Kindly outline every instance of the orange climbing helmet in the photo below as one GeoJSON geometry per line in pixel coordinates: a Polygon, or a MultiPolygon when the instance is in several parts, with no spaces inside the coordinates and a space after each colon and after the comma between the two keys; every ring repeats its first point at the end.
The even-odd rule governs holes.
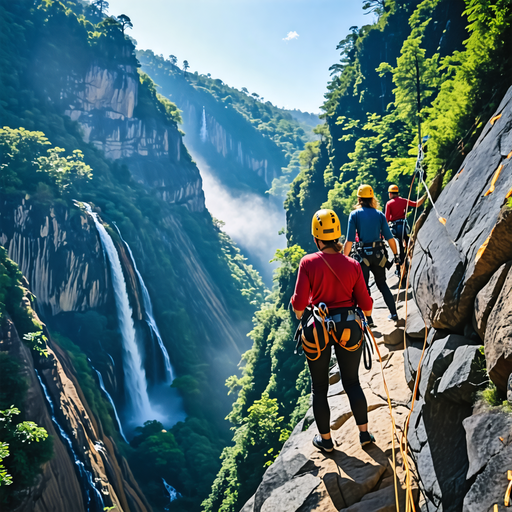
{"type": "Polygon", "coordinates": [[[397,185],[394,184],[389,186],[388,191],[390,193],[399,193],[399,189],[397,185]]]}
{"type": "Polygon", "coordinates": [[[363,185],[360,185],[357,191],[357,197],[362,198],[373,198],[374,196],[374,192],[372,187],[371,186],[366,184],[361,184],[363,185]]]}
{"type": "Polygon", "coordinates": [[[318,211],[313,215],[312,222],[312,226],[311,231],[313,236],[319,240],[326,241],[336,240],[340,238],[341,234],[341,228],[339,218],[333,210],[327,209],[323,209],[318,211]]]}

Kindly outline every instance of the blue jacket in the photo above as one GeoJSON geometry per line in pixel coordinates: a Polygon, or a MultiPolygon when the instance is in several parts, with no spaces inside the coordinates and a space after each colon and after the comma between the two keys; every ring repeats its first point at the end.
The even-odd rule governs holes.
{"type": "Polygon", "coordinates": [[[370,243],[381,240],[381,234],[387,240],[393,238],[384,214],[380,211],[373,208],[363,207],[352,212],[349,217],[347,236],[346,241],[355,242],[356,230],[359,237],[359,241],[365,243],[370,243]]]}

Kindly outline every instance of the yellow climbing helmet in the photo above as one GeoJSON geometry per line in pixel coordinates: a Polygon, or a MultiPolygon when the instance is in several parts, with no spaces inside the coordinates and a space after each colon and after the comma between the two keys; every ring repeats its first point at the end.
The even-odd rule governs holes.
{"type": "Polygon", "coordinates": [[[357,197],[364,198],[372,198],[374,197],[374,193],[372,187],[369,185],[364,184],[360,185],[357,191],[357,197]]]}
{"type": "Polygon", "coordinates": [[[339,219],[335,212],[329,209],[323,209],[317,211],[314,215],[312,221],[312,235],[316,238],[323,241],[327,241],[339,239],[341,235],[341,228],[339,219]]]}
{"type": "Polygon", "coordinates": [[[390,193],[399,193],[399,189],[397,185],[394,184],[389,186],[388,191],[390,193]]]}

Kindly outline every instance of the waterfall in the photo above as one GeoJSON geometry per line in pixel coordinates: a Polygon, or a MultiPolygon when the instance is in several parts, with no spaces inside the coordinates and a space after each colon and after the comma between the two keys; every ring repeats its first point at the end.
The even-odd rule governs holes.
{"type": "Polygon", "coordinates": [[[153,311],[151,299],[142,277],[138,269],[131,249],[126,241],[124,240],[118,227],[114,224],[118,233],[126,248],[130,256],[132,264],[138,278],[143,298],[143,302],[145,313],[145,320],[152,334],[153,338],[157,340],[160,350],[162,354],[165,367],[165,384],[171,384],[173,380],[173,371],[168,352],[164,344],[157,325],[153,315],[153,311]]]}
{"type": "Polygon", "coordinates": [[[167,492],[169,495],[170,502],[172,502],[181,497],[181,494],[173,487],[169,484],[168,484],[164,478],[162,478],[163,483],[167,492]]]}
{"type": "Polygon", "coordinates": [[[121,332],[123,347],[123,367],[126,396],[132,412],[132,420],[140,425],[145,421],[154,419],[158,415],[151,409],[147,388],[146,376],[140,351],[136,339],[136,333],[126,285],[118,253],[110,236],[103,225],[99,221],[96,213],[92,212],[91,207],[84,203],[85,209],[92,218],[96,226],[104,252],[106,253],[110,264],[112,281],[119,326],[121,332]]]}
{"type": "Polygon", "coordinates": [[[206,124],[206,120],[205,109],[203,105],[202,118],[202,123],[200,131],[200,137],[202,142],[205,143],[208,137],[208,133],[206,124]]]}
{"type": "Polygon", "coordinates": [[[80,481],[84,488],[87,502],[86,505],[86,510],[89,512],[102,512],[105,507],[102,495],[95,485],[92,473],[86,469],[84,464],[79,458],[73,448],[72,441],[55,417],[55,410],[53,402],[48,392],[47,388],[43,382],[36,368],[35,372],[51,410],[51,419],[60,434],[60,437],[64,440],[68,447],[79,473],[80,481]]]}
{"type": "Polygon", "coordinates": [[[91,364],[91,368],[96,372],[101,390],[103,391],[112,407],[114,411],[115,417],[118,424],[119,432],[122,437],[127,444],[128,442],[123,431],[121,422],[119,418],[115,404],[111,396],[108,392],[105,387],[104,381],[100,372],[95,368],[91,364]]]}

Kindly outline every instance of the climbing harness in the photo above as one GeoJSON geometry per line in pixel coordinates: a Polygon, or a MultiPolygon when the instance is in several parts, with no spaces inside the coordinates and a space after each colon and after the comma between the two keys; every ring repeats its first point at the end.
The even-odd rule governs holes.
{"type": "Polygon", "coordinates": [[[362,322],[354,308],[338,308],[342,311],[333,315],[330,314],[329,309],[326,304],[322,302],[318,306],[312,305],[307,308],[296,331],[294,338],[296,342],[295,353],[299,353],[299,348],[302,344],[302,349],[307,358],[312,361],[319,359],[323,350],[328,346],[331,338],[346,351],[355,351],[359,349],[363,343],[364,339],[362,332],[362,322]],[[348,342],[353,338],[353,331],[357,325],[361,331],[361,338],[353,345],[347,346],[348,342]],[[338,337],[338,329],[340,329],[339,338],[338,337]]]}

